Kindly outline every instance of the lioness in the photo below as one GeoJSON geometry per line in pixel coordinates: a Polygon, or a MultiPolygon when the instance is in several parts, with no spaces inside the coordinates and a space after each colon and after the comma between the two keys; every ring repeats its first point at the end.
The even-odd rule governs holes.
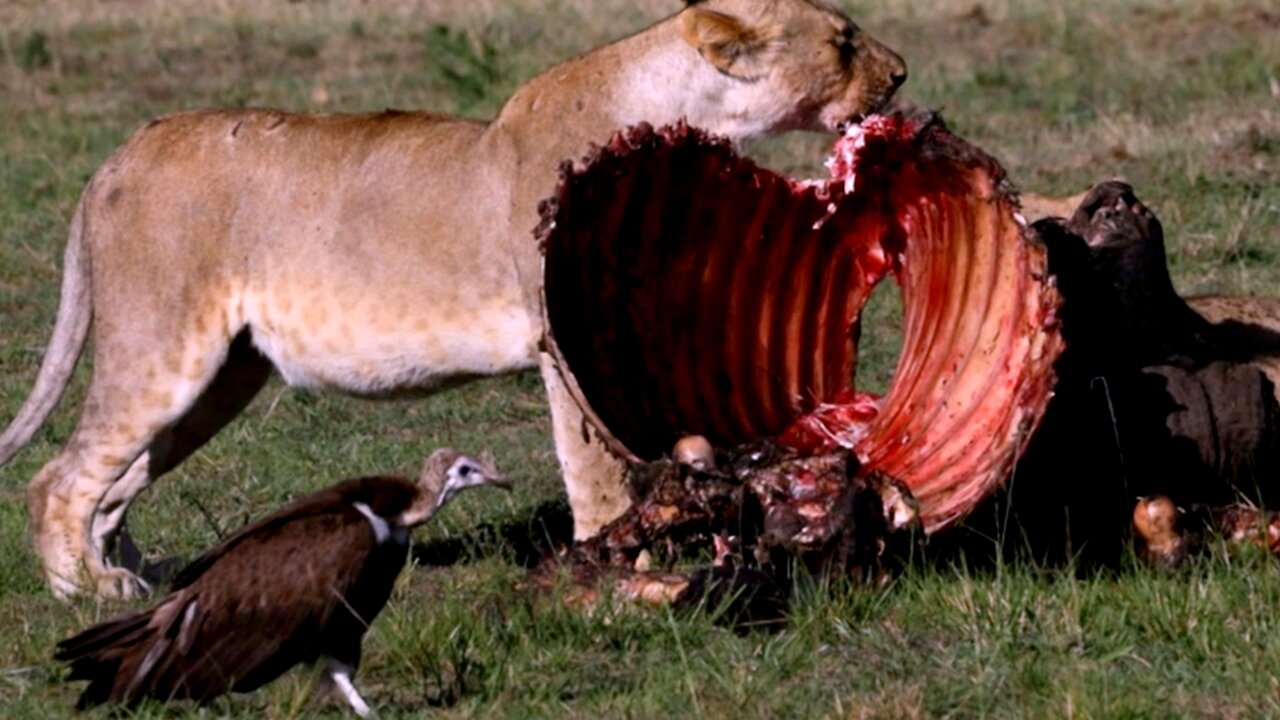
{"type": "Polygon", "coordinates": [[[153,480],[191,454],[245,407],[275,367],[289,384],[376,397],[428,391],[475,377],[541,366],[551,402],[554,437],[579,538],[591,535],[629,504],[619,464],[592,441],[552,362],[541,352],[541,259],[532,235],[538,202],[554,190],[557,166],[630,124],[687,122],[738,140],[794,129],[832,129],[883,105],[907,76],[903,60],[821,0],[703,0],[640,32],[551,68],[519,88],[491,123],[474,122],[421,113],[306,116],[268,110],[185,112],[154,121],[135,134],[94,174],[75,209],[65,255],[62,295],[53,334],[31,395],[0,440],[0,464],[12,457],[44,422],[66,386],[93,321],[93,374],[80,421],[68,444],[30,482],[27,499],[34,543],[54,593],[62,598],[86,589],[103,596],[130,596],[146,590],[145,582],[106,558],[131,500],[153,480]]]}

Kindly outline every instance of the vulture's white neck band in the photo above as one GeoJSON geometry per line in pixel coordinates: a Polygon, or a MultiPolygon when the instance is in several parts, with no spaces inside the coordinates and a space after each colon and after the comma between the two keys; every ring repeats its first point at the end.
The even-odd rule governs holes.
{"type": "Polygon", "coordinates": [[[389,523],[383,518],[374,513],[366,503],[356,502],[352,506],[363,515],[364,515],[370,524],[374,533],[377,544],[381,544],[385,542],[390,538],[391,534],[389,523]]]}

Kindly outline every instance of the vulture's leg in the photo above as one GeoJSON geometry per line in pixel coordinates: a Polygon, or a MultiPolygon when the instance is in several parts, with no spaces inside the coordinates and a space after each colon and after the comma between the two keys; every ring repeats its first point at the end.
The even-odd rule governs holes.
{"type": "Polygon", "coordinates": [[[323,697],[336,691],[359,717],[373,717],[371,710],[354,685],[352,678],[355,671],[354,666],[344,662],[330,658],[327,662],[325,670],[320,679],[318,694],[323,697]]]}

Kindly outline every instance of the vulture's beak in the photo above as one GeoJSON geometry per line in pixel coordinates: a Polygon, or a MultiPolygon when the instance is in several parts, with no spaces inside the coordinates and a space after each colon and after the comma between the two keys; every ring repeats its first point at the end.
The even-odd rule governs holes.
{"type": "Polygon", "coordinates": [[[509,491],[512,489],[512,484],[505,474],[498,470],[496,459],[490,451],[486,450],[480,456],[479,460],[484,478],[482,484],[487,484],[502,488],[509,491]]]}
{"type": "Polygon", "coordinates": [[[467,488],[490,486],[501,488],[508,491],[512,490],[512,484],[509,479],[491,464],[484,464],[478,471],[470,473],[466,478],[450,477],[435,501],[434,509],[438,509],[450,500],[456,494],[460,491],[467,488]]]}

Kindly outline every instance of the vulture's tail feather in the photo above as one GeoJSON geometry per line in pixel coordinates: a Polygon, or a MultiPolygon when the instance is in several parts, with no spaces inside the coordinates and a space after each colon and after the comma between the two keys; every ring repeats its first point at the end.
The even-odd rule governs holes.
{"type": "Polygon", "coordinates": [[[70,671],[68,679],[90,681],[76,704],[81,709],[108,702],[128,704],[137,700],[134,696],[141,678],[121,677],[134,674],[126,671],[137,667],[137,654],[146,654],[155,641],[155,630],[150,624],[155,610],[149,610],[123,616],[97,625],[59,643],[53,658],[69,664],[70,671]]]}

